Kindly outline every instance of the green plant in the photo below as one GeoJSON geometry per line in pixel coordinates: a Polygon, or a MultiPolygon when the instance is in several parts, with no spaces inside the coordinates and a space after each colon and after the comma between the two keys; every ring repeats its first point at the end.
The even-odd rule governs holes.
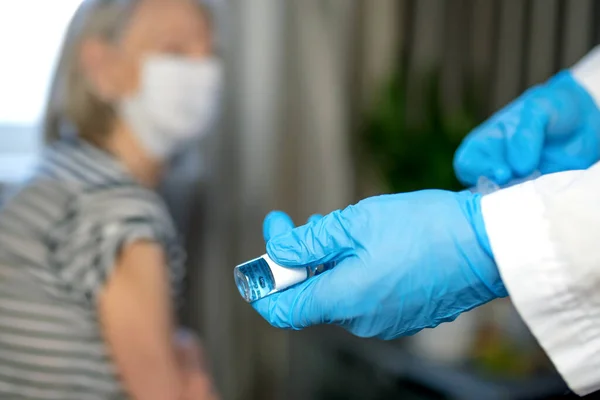
{"type": "Polygon", "coordinates": [[[396,73],[382,89],[366,122],[364,136],[368,156],[380,171],[390,191],[395,192],[403,192],[429,188],[436,188],[452,190],[458,190],[462,187],[455,177],[452,167],[453,154],[465,134],[475,127],[479,120],[477,103],[472,95],[473,91],[467,91],[467,95],[462,99],[460,111],[452,115],[447,115],[441,107],[440,94],[439,73],[434,72],[426,77],[424,121],[417,123],[410,123],[407,117],[407,102],[411,99],[407,97],[406,82],[401,73],[396,73]]]}

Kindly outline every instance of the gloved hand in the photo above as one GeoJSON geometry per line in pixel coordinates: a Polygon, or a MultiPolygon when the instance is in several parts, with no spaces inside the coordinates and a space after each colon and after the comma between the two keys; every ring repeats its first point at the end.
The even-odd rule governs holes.
{"type": "Polygon", "coordinates": [[[464,185],[475,185],[479,176],[485,176],[500,184],[504,184],[514,179],[530,175],[534,170],[538,170],[543,174],[575,169],[585,169],[600,159],[600,111],[591,96],[573,77],[570,72],[564,70],[546,83],[529,90],[469,134],[455,153],[454,168],[458,178],[464,185]]]}
{"type": "Polygon", "coordinates": [[[307,225],[294,229],[291,219],[281,212],[272,213],[266,218],[264,226],[267,250],[272,259],[284,266],[295,267],[320,264],[336,261],[335,267],[301,284],[253,303],[256,310],[275,327],[299,329],[318,324],[337,324],[362,337],[375,337],[390,339],[415,333],[424,328],[455,319],[459,314],[500,296],[506,296],[506,292],[492,257],[480,210],[480,195],[463,192],[457,193],[435,190],[373,197],[340,211],[336,211],[320,219],[315,218],[307,225]]]}

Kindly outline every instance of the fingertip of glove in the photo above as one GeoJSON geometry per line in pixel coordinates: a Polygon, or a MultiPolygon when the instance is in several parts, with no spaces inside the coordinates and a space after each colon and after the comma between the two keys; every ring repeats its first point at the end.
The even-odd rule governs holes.
{"type": "Polygon", "coordinates": [[[528,176],[535,170],[538,164],[537,159],[533,159],[533,157],[528,157],[524,155],[508,155],[511,159],[511,165],[514,172],[516,176],[515,178],[528,176]]]}
{"type": "Polygon", "coordinates": [[[461,145],[455,154],[453,161],[453,167],[456,177],[463,185],[470,186],[475,185],[479,177],[477,172],[481,167],[482,163],[478,161],[479,157],[475,154],[467,149],[465,145],[461,145]]]}
{"type": "Polygon", "coordinates": [[[456,151],[454,155],[453,162],[453,168],[455,172],[460,179],[464,173],[465,170],[468,169],[468,165],[465,165],[465,158],[463,155],[464,151],[463,147],[465,146],[461,145],[456,151]]]}
{"type": "Polygon", "coordinates": [[[282,211],[278,210],[273,210],[266,215],[264,221],[265,224],[274,220],[283,220],[288,221],[293,224],[291,217],[286,213],[282,211]]]}
{"type": "Polygon", "coordinates": [[[285,213],[281,211],[271,211],[265,218],[263,222],[263,237],[265,241],[269,241],[272,237],[286,233],[294,228],[294,224],[291,218],[285,213]]]}
{"type": "Polygon", "coordinates": [[[266,320],[268,321],[270,320],[269,315],[269,299],[262,299],[251,303],[251,305],[258,314],[266,320]]]}
{"type": "Polygon", "coordinates": [[[313,223],[317,222],[323,218],[323,215],[319,214],[314,214],[309,217],[307,222],[309,223],[313,223]]]}
{"type": "Polygon", "coordinates": [[[506,167],[503,166],[499,166],[494,169],[493,173],[493,177],[494,182],[499,184],[503,184],[509,181],[512,177],[512,173],[510,169],[506,167]]]}
{"type": "MultiPolygon", "coordinates": [[[[268,297],[251,303],[251,305],[258,314],[267,322],[273,327],[283,329],[288,328],[288,326],[281,321],[273,314],[272,309],[272,303],[275,299],[268,297]]],[[[276,294],[271,296],[276,296],[276,294]]]]}
{"type": "Polygon", "coordinates": [[[291,239],[290,241],[290,234],[284,234],[269,241],[266,246],[267,252],[273,261],[284,266],[292,264],[296,264],[299,262],[298,251],[297,247],[291,239]]]}

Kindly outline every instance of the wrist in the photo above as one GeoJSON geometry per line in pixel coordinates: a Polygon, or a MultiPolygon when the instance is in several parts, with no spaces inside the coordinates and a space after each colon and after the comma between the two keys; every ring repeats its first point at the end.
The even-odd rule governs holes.
{"type": "Polygon", "coordinates": [[[475,256],[470,262],[470,266],[476,274],[496,297],[507,297],[507,292],[495,261],[486,229],[485,223],[481,209],[481,201],[482,195],[477,193],[470,193],[462,192],[458,195],[464,196],[462,206],[464,214],[470,223],[473,231],[473,243],[479,250],[479,257],[475,256]]]}
{"type": "Polygon", "coordinates": [[[485,228],[485,224],[481,210],[481,201],[482,195],[478,193],[461,192],[460,194],[465,197],[464,202],[463,210],[471,225],[478,244],[488,257],[493,261],[494,258],[487,232],[485,228]]]}

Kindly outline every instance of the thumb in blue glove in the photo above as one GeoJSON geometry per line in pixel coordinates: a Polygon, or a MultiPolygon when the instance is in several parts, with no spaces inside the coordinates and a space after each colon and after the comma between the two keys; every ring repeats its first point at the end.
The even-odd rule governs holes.
{"type": "Polygon", "coordinates": [[[479,209],[480,196],[465,192],[457,193],[431,190],[411,193],[374,197],[295,229],[288,217],[281,213],[270,215],[265,223],[265,237],[268,241],[267,250],[271,258],[281,265],[291,267],[305,267],[336,261],[336,267],[301,284],[253,303],[253,307],[272,325],[282,328],[300,329],[317,324],[337,324],[359,336],[389,339],[408,334],[452,320],[461,313],[506,293],[491,255],[479,209]]]}
{"type": "Polygon", "coordinates": [[[573,77],[570,72],[564,71],[545,84],[530,89],[468,135],[455,153],[454,165],[455,171],[460,181],[466,185],[475,185],[479,176],[485,176],[500,184],[529,175],[537,169],[544,174],[567,170],[587,168],[600,158],[600,112],[591,96],[573,77]]]}

